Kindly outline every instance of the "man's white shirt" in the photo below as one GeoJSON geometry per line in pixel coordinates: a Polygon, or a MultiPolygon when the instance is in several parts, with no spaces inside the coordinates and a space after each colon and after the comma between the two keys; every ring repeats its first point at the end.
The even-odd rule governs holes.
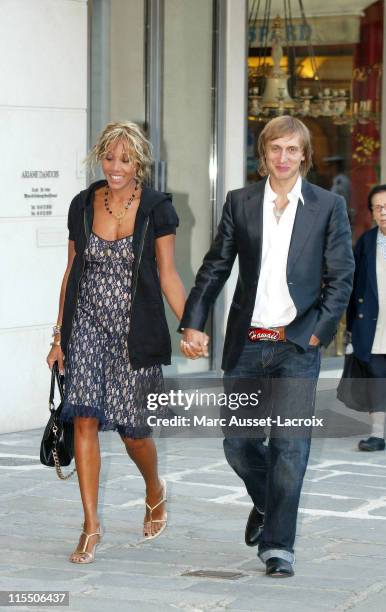
{"type": "Polygon", "coordinates": [[[295,184],[288,196],[288,203],[278,224],[274,215],[275,200],[279,197],[271,188],[269,176],[266,182],[263,203],[263,228],[262,259],[255,303],[251,325],[258,327],[278,327],[288,325],[296,316],[296,309],[288,289],[286,273],[288,254],[299,198],[303,206],[304,200],[301,193],[302,181],[300,174],[295,184]]]}

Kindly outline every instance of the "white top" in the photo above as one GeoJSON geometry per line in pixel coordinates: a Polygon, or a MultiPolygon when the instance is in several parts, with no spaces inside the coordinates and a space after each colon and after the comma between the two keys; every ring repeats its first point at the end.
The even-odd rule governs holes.
{"type": "Polygon", "coordinates": [[[386,238],[378,228],[377,246],[376,251],[376,272],[378,293],[379,311],[377,320],[376,331],[371,352],[375,354],[386,354],[386,257],[385,244],[386,238]]]}
{"type": "Polygon", "coordinates": [[[278,327],[288,325],[296,317],[296,309],[288,289],[286,271],[288,254],[297,207],[299,199],[304,206],[304,200],[301,193],[302,181],[300,174],[291,192],[287,194],[288,202],[278,224],[273,212],[275,200],[279,196],[271,189],[270,178],[266,181],[263,205],[263,228],[262,259],[260,273],[251,325],[258,327],[278,327]]]}

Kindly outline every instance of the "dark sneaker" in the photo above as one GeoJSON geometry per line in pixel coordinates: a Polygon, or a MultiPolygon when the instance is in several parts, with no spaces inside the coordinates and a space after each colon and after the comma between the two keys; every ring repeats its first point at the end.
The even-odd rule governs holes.
{"type": "Polygon", "coordinates": [[[366,440],[360,440],[358,446],[359,450],[368,452],[375,451],[381,451],[385,450],[385,440],[382,438],[371,436],[366,440]]]}

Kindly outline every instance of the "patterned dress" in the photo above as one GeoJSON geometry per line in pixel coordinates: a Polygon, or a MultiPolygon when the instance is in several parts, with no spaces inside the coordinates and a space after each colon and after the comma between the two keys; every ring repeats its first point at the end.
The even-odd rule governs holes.
{"type": "Polygon", "coordinates": [[[61,419],[70,422],[74,416],[95,417],[99,418],[99,430],[117,430],[122,437],[141,438],[151,435],[151,429],[147,424],[147,419],[152,413],[147,409],[147,393],[159,393],[163,391],[163,380],[161,366],[157,365],[135,370],[131,369],[127,341],[130,323],[131,289],[133,261],[132,236],[112,241],[104,240],[92,232],[85,252],[86,266],[80,285],[77,305],[65,366],[65,396],[61,419]]]}

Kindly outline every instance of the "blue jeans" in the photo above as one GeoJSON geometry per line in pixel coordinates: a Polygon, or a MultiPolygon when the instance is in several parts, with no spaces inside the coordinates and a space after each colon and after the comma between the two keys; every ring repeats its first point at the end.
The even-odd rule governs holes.
{"type": "MultiPolygon", "coordinates": [[[[272,425],[268,447],[264,443],[265,437],[261,430],[254,436],[250,432],[242,437],[225,434],[224,445],[225,456],[229,464],[243,481],[255,506],[265,514],[263,533],[259,543],[259,556],[264,562],[271,557],[280,557],[293,563],[297,514],[301,490],[310,450],[312,427],[295,428],[272,425]]],[[[290,342],[261,341],[256,343],[247,341],[236,367],[224,373],[224,387],[227,392],[245,388],[243,382],[248,381],[261,389],[263,408],[254,408],[251,415],[262,416],[270,414],[273,421],[297,418],[311,419],[314,413],[316,386],[320,368],[320,347],[310,347],[305,351],[290,342]]]]}

